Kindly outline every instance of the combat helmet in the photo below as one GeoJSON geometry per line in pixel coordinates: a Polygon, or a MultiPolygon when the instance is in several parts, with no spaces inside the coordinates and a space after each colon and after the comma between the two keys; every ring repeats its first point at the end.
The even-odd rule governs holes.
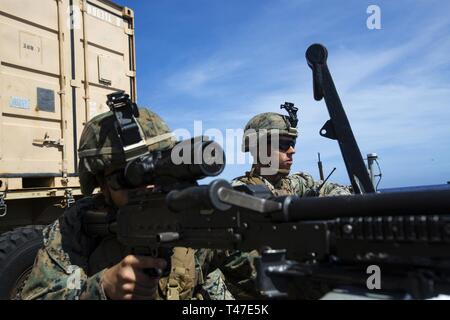
{"type": "MultiPolygon", "coordinates": [[[[89,195],[99,186],[95,176],[107,172],[111,172],[123,168],[126,163],[126,158],[123,146],[117,131],[115,123],[116,119],[112,111],[107,112],[96,116],[89,121],[85,126],[80,139],[80,145],[78,150],[79,162],[79,175],[81,191],[84,195],[89,195]]],[[[148,151],[164,150],[170,148],[174,145],[175,141],[174,137],[166,123],[155,113],[145,108],[138,108],[139,116],[135,118],[141,129],[142,135],[145,141],[148,151]]]]}
{"type": "Polygon", "coordinates": [[[281,136],[288,136],[296,139],[298,135],[297,125],[298,121],[296,114],[298,110],[293,103],[286,102],[280,107],[288,110],[289,116],[284,115],[272,112],[267,112],[259,114],[250,119],[245,128],[242,143],[242,152],[248,152],[256,144],[259,139],[263,139],[275,133],[281,136]]]}

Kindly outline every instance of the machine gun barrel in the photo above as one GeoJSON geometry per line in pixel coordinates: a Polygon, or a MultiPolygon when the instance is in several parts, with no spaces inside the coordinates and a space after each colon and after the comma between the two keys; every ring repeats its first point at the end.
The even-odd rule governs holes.
{"type": "Polygon", "coordinates": [[[283,211],[274,213],[271,217],[276,221],[282,221],[286,222],[293,221],[331,219],[343,217],[358,216],[358,217],[371,216],[410,215],[427,215],[450,214],[450,190],[434,190],[430,191],[412,191],[384,193],[376,193],[334,197],[306,198],[302,198],[295,196],[290,196],[283,199],[283,211]]]}

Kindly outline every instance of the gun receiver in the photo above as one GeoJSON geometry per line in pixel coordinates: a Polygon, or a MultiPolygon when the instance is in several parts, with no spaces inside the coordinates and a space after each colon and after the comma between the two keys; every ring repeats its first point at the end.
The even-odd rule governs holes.
{"type": "Polygon", "coordinates": [[[416,297],[428,297],[440,293],[450,293],[450,201],[450,190],[417,191],[317,198],[300,198],[296,196],[270,197],[270,192],[248,186],[245,193],[235,190],[224,180],[216,180],[207,186],[194,186],[164,195],[159,193],[136,196],[129,205],[119,210],[116,221],[106,223],[98,218],[98,212],[89,212],[86,217],[89,233],[101,234],[115,233],[120,243],[135,248],[156,252],[178,246],[195,248],[234,249],[246,251],[264,247],[272,248],[256,260],[259,266],[259,288],[266,296],[286,296],[288,279],[294,275],[298,278],[315,279],[334,285],[350,284],[364,287],[366,278],[365,267],[374,264],[379,265],[383,271],[383,288],[388,291],[397,290],[409,293],[416,297]],[[418,290],[417,283],[424,274],[428,275],[418,290]]]}

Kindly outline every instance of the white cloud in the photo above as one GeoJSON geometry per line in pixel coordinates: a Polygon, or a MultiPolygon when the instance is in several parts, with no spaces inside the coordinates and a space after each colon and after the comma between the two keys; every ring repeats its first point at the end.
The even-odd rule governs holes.
{"type": "Polygon", "coordinates": [[[229,61],[213,58],[206,62],[201,64],[192,65],[178,73],[173,75],[167,80],[169,87],[173,90],[180,92],[184,92],[194,96],[205,95],[212,95],[215,91],[210,89],[215,85],[215,81],[220,81],[228,78],[238,71],[239,68],[244,64],[240,61],[229,61]]]}

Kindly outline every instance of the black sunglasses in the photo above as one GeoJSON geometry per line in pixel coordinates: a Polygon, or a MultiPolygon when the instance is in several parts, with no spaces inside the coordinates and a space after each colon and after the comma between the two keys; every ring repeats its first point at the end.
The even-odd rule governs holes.
{"type": "Polygon", "coordinates": [[[296,140],[281,140],[280,138],[279,143],[279,147],[277,148],[281,151],[287,151],[291,146],[293,149],[295,148],[296,140]]]}

